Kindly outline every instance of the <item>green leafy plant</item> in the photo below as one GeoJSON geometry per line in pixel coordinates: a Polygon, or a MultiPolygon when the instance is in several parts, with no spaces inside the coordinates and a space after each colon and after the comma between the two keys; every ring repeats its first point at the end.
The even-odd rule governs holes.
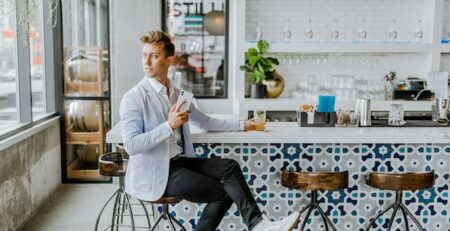
{"type": "Polygon", "coordinates": [[[268,41],[262,39],[257,42],[257,48],[249,48],[246,54],[246,59],[245,64],[240,66],[240,70],[245,71],[248,75],[251,82],[255,84],[262,84],[264,80],[271,78],[274,71],[273,65],[279,65],[278,59],[271,57],[265,57],[265,54],[270,46],[268,41]]]}

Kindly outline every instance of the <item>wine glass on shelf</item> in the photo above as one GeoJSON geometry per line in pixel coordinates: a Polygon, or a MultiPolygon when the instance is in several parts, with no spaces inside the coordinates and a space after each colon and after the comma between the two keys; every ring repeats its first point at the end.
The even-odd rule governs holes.
{"type": "Polygon", "coordinates": [[[314,35],[312,21],[311,19],[308,19],[308,21],[305,32],[305,41],[308,42],[312,42],[314,35]]]}
{"type": "Polygon", "coordinates": [[[255,30],[256,37],[256,41],[258,41],[263,38],[263,34],[264,34],[262,27],[262,23],[260,19],[258,19],[257,24],[255,30]]]}
{"type": "Polygon", "coordinates": [[[284,54],[280,54],[281,64],[284,65],[286,64],[287,56],[284,54]]]}
{"type": "Polygon", "coordinates": [[[365,18],[364,17],[361,21],[360,25],[360,29],[358,31],[359,41],[364,42],[366,42],[368,34],[367,27],[367,23],[365,18]]]}
{"type": "Polygon", "coordinates": [[[338,19],[336,18],[335,18],[332,23],[331,30],[331,41],[333,42],[337,42],[339,38],[340,33],[339,35],[338,23],[338,19]]]}
{"type": "Polygon", "coordinates": [[[398,36],[398,30],[397,19],[393,17],[391,20],[391,26],[389,32],[389,37],[391,41],[396,41],[398,36]]]}
{"type": "Polygon", "coordinates": [[[415,36],[415,41],[418,43],[422,42],[423,37],[424,35],[424,31],[422,21],[420,18],[418,21],[417,27],[416,25],[415,36]]]}
{"type": "Polygon", "coordinates": [[[285,24],[284,31],[284,42],[288,42],[287,43],[291,42],[292,32],[291,26],[290,19],[287,19],[285,24]]]}

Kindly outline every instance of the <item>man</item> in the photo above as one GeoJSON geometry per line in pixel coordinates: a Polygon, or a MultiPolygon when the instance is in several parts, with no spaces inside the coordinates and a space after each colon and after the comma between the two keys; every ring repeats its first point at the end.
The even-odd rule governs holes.
{"type": "Polygon", "coordinates": [[[181,105],[176,105],[177,98],[180,90],[175,88],[167,76],[169,66],[175,61],[175,49],[168,36],[160,31],[152,31],[140,38],[143,44],[142,53],[142,65],[146,75],[143,80],[123,96],[120,107],[121,125],[125,149],[130,155],[125,181],[127,192],[140,199],[148,201],[153,201],[165,196],[176,196],[195,203],[207,203],[196,228],[197,231],[215,231],[226,212],[234,202],[237,206],[249,230],[256,231],[270,230],[277,231],[284,231],[291,230],[298,222],[299,212],[294,213],[280,221],[271,222],[262,215],[243,176],[239,165],[235,160],[218,158],[208,159],[195,158],[189,127],[188,120],[202,128],[209,131],[225,131],[254,130],[255,122],[251,120],[243,121],[220,120],[209,117],[202,113],[193,104],[188,111],[180,111],[181,105]]]}

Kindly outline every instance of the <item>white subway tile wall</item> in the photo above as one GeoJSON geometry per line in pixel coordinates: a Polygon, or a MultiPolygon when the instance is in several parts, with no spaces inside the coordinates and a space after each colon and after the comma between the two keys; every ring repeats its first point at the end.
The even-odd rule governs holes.
{"type": "Polygon", "coordinates": [[[339,97],[339,100],[352,100],[356,97],[367,97],[379,100],[383,100],[383,77],[391,71],[397,72],[397,79],[405,79],[411,76],[425,78],[428,71],[427,63],[429,63],[429,57],[425,54],[316,54],[278,54],[268,54],[279,59],[280,65],[276,67],[278,73],[279,73],[285,78],[285,89],[280,97],[291,98],[303,98],[312,100],[316,99],[318,94],[337,93],[342,92],[344,89],[349,90],[339,97]],[[339,76],[354,76],[349,81],[343,80],[339,76]],[[371,94],[369,95],[360,95],[362,94],[371,94]]]}
{"type": "MultiPolygon", "coordinates": [[[[431,23],[426,16],[426,0],[308,0],[246,0],[246,41],[256,41],[256,29],[259,20],[263,33],[263,37],[273,42],[283,42],[285,29],[290,29],[292,33],[291,42],[305,42],[305,32],[308,26],[308,21],[311,20],[311,25],[314,35],[312,41],[317,42],[332,42],[331,33],[334,28],[339,31],[338,42],[350,42],[359,41],[359,32],[362,28],[367,30],[367,37],[365,41],[374,41],[379,42],[390,41],[389,32],[394,29],[399,33],[396,42],[416,42],[415,34],[418,27],[422,27],[427,41],[431,41],[431,23]],[[421,19],[422,25],[418,26],[421,19]]],[[[449,1],[445,1],[447,8],[449,1]]]]}
{"type": "Polygon", "coordinates": [[[450,73],[450,53],[446,53],[448,54],[442,54],[441,58],[440,71],[446,71],[450,73]]]}
{"type": "Polygon", "coordinates": [[[442,37],[449,38],[450,38],[450,0],[445,0],[444,2],[444,6],[443,13],[444,11],[443,20],[443,33],[442,37]]]}

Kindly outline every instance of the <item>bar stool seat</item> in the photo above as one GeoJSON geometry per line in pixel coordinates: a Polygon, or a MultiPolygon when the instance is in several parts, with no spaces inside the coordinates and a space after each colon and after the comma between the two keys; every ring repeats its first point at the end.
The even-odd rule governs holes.
{"type": "Polygon", "coordinates": [[[408,215],[409,215],[418,228],[423,231],[424,230],[420,224],[411,212],[407,208],[402,199],[404,190],[415,191],[415,190],[426,189],[433,187],[435,175],[433,170],[432,172],[420,173],[385,173],[375,172],[369,173],[366,179],[366,184],[374,188],[377,188],[383,190],[392,190],[396,191],[396,198],[394,203],[380,213],[373,219],[372,218],[369,225],[365,230],[368,231],[376,221],[380,217],[392,208],[394,210],[389,223],[388,230],[392,229],[391,228],[397,212],[399,208],[403,215],[404,220],[405,224],[405,230],[409,231],[408,220],[408,215]]]}
{"type": "Polygon", "coordinates": [[[111,200],[114,198],[113,213],[111,224],[108,228],[114,229],[118,230],[118,227],[122,227],[131,228],[133,231],[137,228],[143,228],[148,229],[151,227],[149,215],[147,209],[142,201],[138,200],[140,204],[131,204],[129,195],[125,193],[124,184],[124,177],[126,173],[127,165],[129,156],[124,150],[119,147],[119,151],[107,153],[99,157],[98,164],[99,162],[99,172],[101,176],[119,177],[119,187],[110,197],[106,202],[102,208],[98,216],[96,221],[95,230],[97,231],[101,217],[105,209],[111,200]],[[148,227],[139,227],[135,226],[134,217],[137,216],[145,216],[147,221],[148,227]],[[133,214],[132,205],[141,205],[146,215],[133,214]],[[131,221],[131,225],[123,225],[123,220],[124,216],[129,216],[131,221]],[[126,210],[129,210],[129,215],[125,214],[126,210]]]}
{"type": "Polygon", "coordinates": [[[312,191],[311,196],[311,202],[304,208],[300,212],[300,214],[307,210],[308,210],[303,222],[300,230],[304,230],[307,221],[312,212],[313,209],[317,209],[319,212],[323,220],[325,225],[325,229],[328,231],[328,224],[332,230],[337,231],[333,224],[326,215],[323,210],[319,206],[317,198],[318,198],[317,191],[322,190],[335,190],[344,189],[348,187],[348,171],[338,172],[295,172],[283,171],[281,184],[286,187],[294,189],[303,190],[308,190],[312,191]]]}
{"type": "Polygon", "coordinates": [[[426,173],[402,173],[404,174],[387,173],[373,172],[368,175],[366,182],[371,187],[380,189],[385,190],[408,190],[412,191],[421,189],[425,189],[433,187],[434,183],[434,171],[426,173]]]}
{"type": "Polygon", "coordinates": [[[118,177],[125,176],[126,172],[126,169],[128,161],[128,157],[126,154],[125,156],[123,152],[110,152],[112,153],[107,153],[99,157],[99,173],[103,176],[114,176],[118,177]]]}
{"type": "Polygon", "coordinates": [[[183,231],[186,231],[186,229],[174,216],[170,214],[169,207],[170,204],[176,204],[182,201],[182,199],[177,197],[163,197],[155,201],[148,201],[148,203],[162,205],[162,212],[160,216],[159,216],[151,230],[152,231],[156,229],[158,225],[161,221],[163,219],[168,221],[173,231],[178,231],[175,227],[174,223],[178,225],[183,231]]]}

